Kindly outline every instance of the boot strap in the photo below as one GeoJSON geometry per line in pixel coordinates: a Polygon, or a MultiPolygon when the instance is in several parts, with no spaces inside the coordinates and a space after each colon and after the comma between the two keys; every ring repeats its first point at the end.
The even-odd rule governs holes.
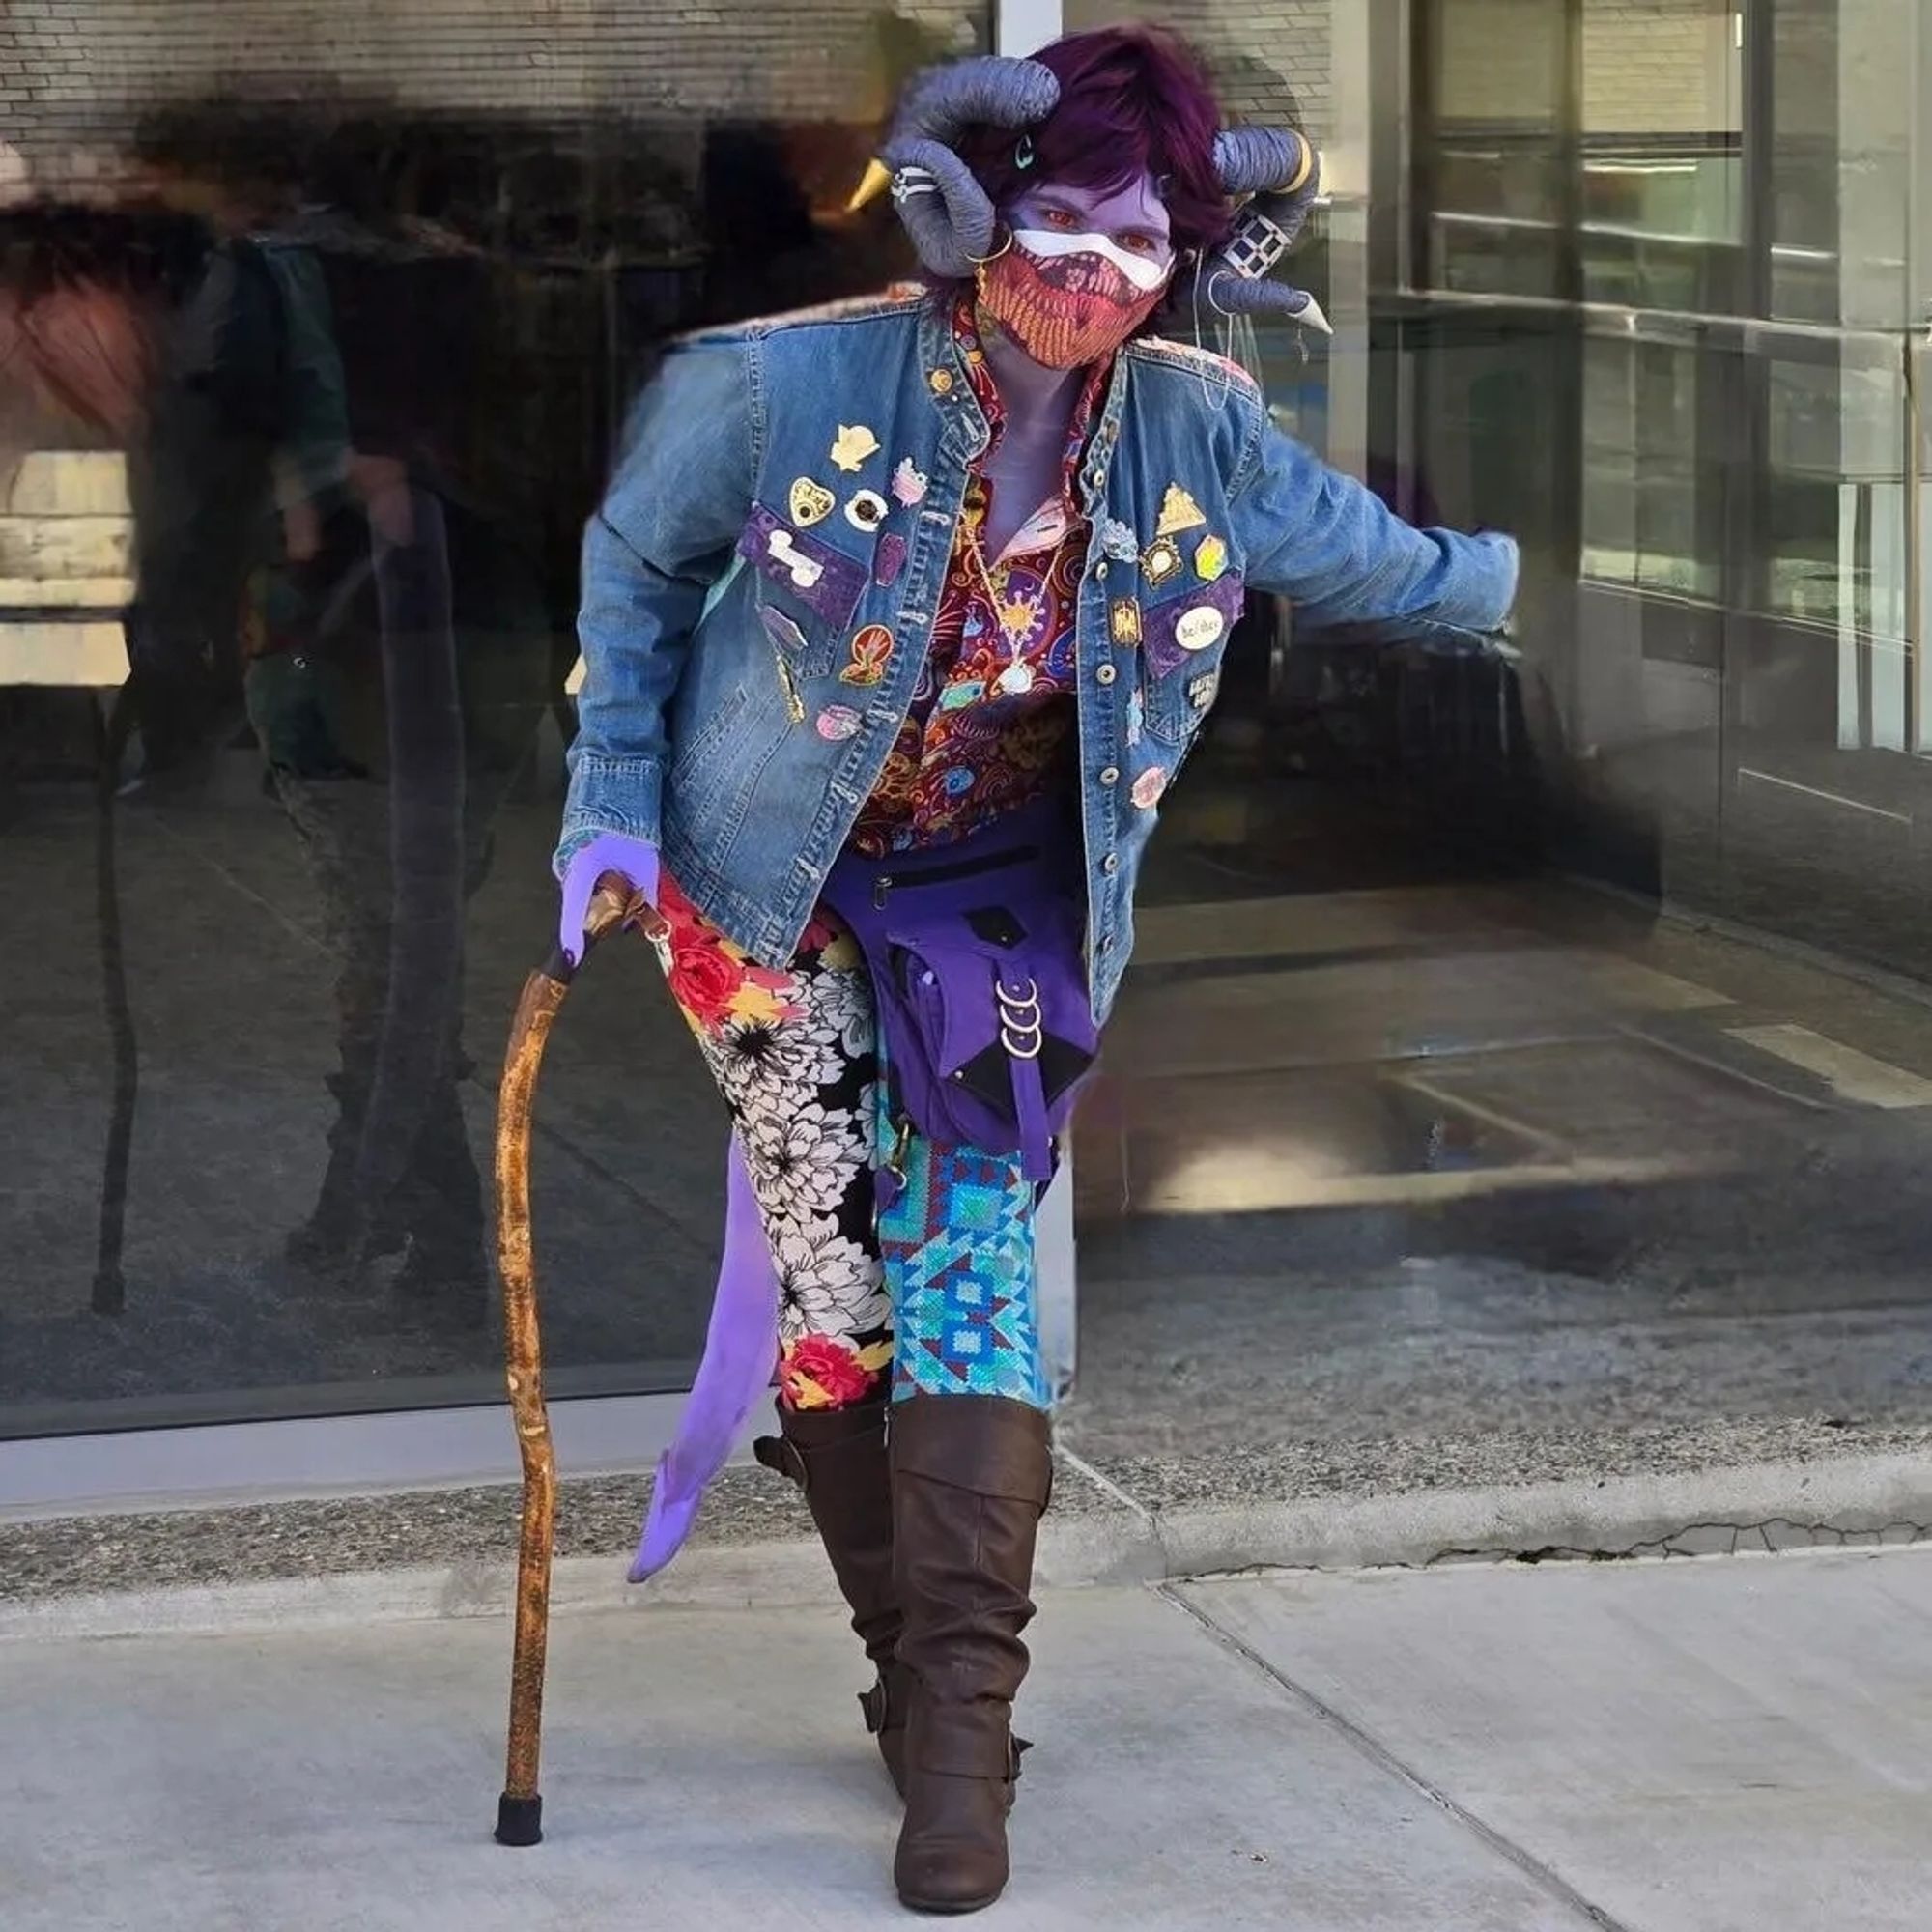
{"type": "Polygon", "coordinates": [[[805,1457],[793,1442],[783,1436],[761,1436],[754,1439],[752,1446],[754,1459],[758,1463],[788,1478],[803,1491],[807,1486],[808,1468],[805,1457]]]}
{"type": "Polygon", "coordinates": [[[907,1689],[902,1687],[895,1696],[886,1669],[882,1666],[873,1684],[858,1696],[867,1731],[875,1736],[888,1729],[903,1729],[909,1720],[909,1701],[907,1689]]]}
{"type": "Polygon", "coordinates": [[[1023,1774],[1023,1755],[1034,1747],[1032,1741],[1013,1735],[1008,1739],[1007,1768],[1004,1773],[987,1772],[976,1764],[969,1770],[952,1766],[940,1767],[922,1761],[921,1768],[943,1776],[990,1776],[1008,1784],[1016,1784],[1023,1774]]]}
{"type": "Polygon", "coordinates": [[[912,1760],[923,1770],[942,1775],[985,1778],[1011,1784],[1019,1777],[1021,1756],[1032,1745],[1013,1736],[1008,1717],[993,1718],[981,1708],[923,1705],[912,1732],[912,1760]]]}

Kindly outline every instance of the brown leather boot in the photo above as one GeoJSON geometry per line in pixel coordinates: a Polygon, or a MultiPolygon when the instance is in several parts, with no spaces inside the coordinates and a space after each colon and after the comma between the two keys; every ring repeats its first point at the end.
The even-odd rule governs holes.
{"type": "Polygon", "coordinates": [[[917,1911],[950,1914],[975,1912],[998,1899],[1009,1877],[1006,1824],[1018,1773],[1019,1750],[1010,1730],[1011,1702],[1029,1663],[1021,1634],[1035,1612],[1030,1593],[1037,1528],[1052,1486],[1047,1416],[1019,1402],[997,1397],[919,1395],[894,1405],[890,1429],[895,1576],[903,1619],[897,1656],[915,1678],[906,1747],[906,1810],[894,1871],[902,1903],[917,1911]]]}
{"type": "Polygon", "coordinates": [[[759,1437],[753,1446],[757,1460],[800,1484],[852,1616],[852,1625],[878,1672],[872,1688],[859,1697],[867,1729],[873,1733],[896,1790],[905,1794],[904,1750],[911,1678],[895,1655],[902,1622],[894,1585],[892,1548],[893,1521],[886,1436],[885,1396],[845,1409],[804,1411],[779,1406],[780,1437],[759,1437]]]}

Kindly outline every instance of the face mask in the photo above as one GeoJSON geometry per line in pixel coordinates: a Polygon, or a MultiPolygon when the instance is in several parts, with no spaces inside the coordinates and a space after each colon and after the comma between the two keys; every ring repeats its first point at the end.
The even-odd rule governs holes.
{"type": "Polygon", "coordinates": [[[1134,256],[1103,235],[1023,229],[1014,232],[1012,246],[979,269],[978,291],[982,310],[1010,335],[1032,359],[1048,368],[1075,368],[1097,361],[1121,347],[1147,321],[1162,298],[1172,267],[1134,256]]]}

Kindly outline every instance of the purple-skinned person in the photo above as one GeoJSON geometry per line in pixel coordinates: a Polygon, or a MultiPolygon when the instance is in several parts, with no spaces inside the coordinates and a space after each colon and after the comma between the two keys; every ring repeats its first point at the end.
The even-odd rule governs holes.
{"type": "MultiPolygon", "coordinates": [[[[645,889],[642,839],[656,857],[654,935],[673,994],[729,1109],[775,1276],[780,1433],[759,1453],[799,1482],[878,1679],[862,1703],[906,1802],[894,1876],[915,1910],[972,1912],[1004,1889],[1018,1757],[1010,1706],[1025,1675],[1036,1531],[1050,1490],[1052,1380],[1037,1314],[1037,1164],[911,1117],[901,1034],[883,1054],[867,944],[826,905],[858,865],[875,867],[877,892],[974,867],[968,841],[1026,836],[1057,881],[1043,919],[992,922],[1106,1024],[1131,950],[1134,885],[1164,799],[1217,696],[1229,639],[1250,593],[1286,595],[1308,616],[1488,631],[1507,614],[1517,571],[1509,540],[1412,528],[1280,432],[1256,383],[1213,354],[1152,332],[1162,311],[1291,316],[1320,327],[1305,294],[1268,279],[1320,185],[1312,147],[1292,129],[1226,128],[1209,84],[1179,42],[1143,28],[1111,28],[1060,41],[1032,60],[969,59],[913,84],[878,166],[929,279],[923,292],[703,332],[673,348],[635,413],[620,469],[586,534],[581,635],[586,672],[561,840],[569,952],[604,869],[645,889]]],[[[648,1528],[639,1572],[667,1558],[757,1362],[752,1295],[714,1316],[713,1341],[742,1372],[703,1378],[705,1411],[672,1458],[676,1491],[648,1528]]],[[[893,901],[903,929],[922,921],[910,892],[893,901]]]]}

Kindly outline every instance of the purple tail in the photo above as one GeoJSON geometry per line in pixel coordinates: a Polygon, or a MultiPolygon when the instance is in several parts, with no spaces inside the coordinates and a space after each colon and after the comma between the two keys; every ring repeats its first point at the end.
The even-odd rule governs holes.
{"type": "Polygon", "coordinates": [[[725,1244],[703,1355],[672,1441],[660,1460],[639,1548],[628,1574],[630,1582],[642,1582],[669,1564],[687,1537],[709,1481],[725,1463],[754,1406],[773,1383],[778,1358],[778,1289],[769,1247],[741,1148],[734,1134],[728,1157],[725,1244]]]}

